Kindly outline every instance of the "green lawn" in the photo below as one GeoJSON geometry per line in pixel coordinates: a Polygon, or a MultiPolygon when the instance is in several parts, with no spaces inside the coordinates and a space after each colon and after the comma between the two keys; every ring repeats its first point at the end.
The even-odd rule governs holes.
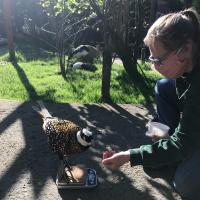
{"type": "MultiPolygon", "coordinates": [[[[27,60],[23,59],[23,55],[19,54],[17,55],[20,57],[18,65],[14,66],[11,64],[0,64],[0,99],[14,99],[22,101],[26,101],[38,99],[42,99],[48,101],[60,102],[75,103],[95,103],[101,102],[100,98],[101,92],[101,74],[102,64],[97,64],[98,71],[92,72],[81,70],[72,71],[67,74],[66,81],[59,73],[59,67],[55,58],[49,58],[46,60],[42,59],[34,60],[27,60]]],[[[115,103],[124,103],[143,104],[148,103],[144,96],[151,96],[155,82],[160,76],[159,74],[145,66],[143,66],[143,70],[149,81],[152,89],[148,90],[143,96],[139,91],[135,90],[131,81],[125,72],[123,66],[114,64],[112,68],[111,91],[110,90],[112,101],[115,103]]],[[[6,59],[6,55],[0,56],[0,61],[6,59]]]]}

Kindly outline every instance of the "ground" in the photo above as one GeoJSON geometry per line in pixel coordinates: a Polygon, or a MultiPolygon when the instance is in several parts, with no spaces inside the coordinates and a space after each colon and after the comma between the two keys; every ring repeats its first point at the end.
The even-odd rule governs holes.
{"type": "Polygon", "coordinates": [[[83,127],[87,127],[95,133],[95,144],[86,152],[76,156],[71,157],[71,162],[75,164],[80,163],[97,170],[99,184],[96,188],[84,190],[58,190],[55,184],[55,179],[57,171],[58,159],[49,149],[45,135],[43,134],[40,117],[33,111],[31,107],[35,102],[26,102],[28,103],[14,101],[0,100],[0,142],[1,140],[0,150],[1,154],[0,159],[0,199],[11,200],[17,200],[21,199],[28,200],[58,200],[62,199],[67,200],[110,200],[114,199],[119,200],[179,200],[182,198],[172,189],[171,185],[173,174],[173,170],[168,172],[164,168],[162,173],[154,172],[151,177],[145,173],[142,166],[131,167],[128,163],[115,172],[108,170],[101,163],[102,153],[108,146],[116,151],[125,150],[132,147],[135,147],[152,142],[144,136],[145,128],[145,123],[152,118],[151,114],[154,110],[153,107],[135,106],[126,104],[120,105],[96,104],[78,105],[80,104],[61,104],[45,103],[49,111],[55,116],[71,120],[83,127]]]}

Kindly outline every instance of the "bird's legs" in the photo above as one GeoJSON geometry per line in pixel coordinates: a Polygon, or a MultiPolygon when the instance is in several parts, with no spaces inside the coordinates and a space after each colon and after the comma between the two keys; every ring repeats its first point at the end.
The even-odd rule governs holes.
{"type": "Polygon", "coordinates": [[[58,168],[58,172],[57,177],[58,175],[58,181],[60,182],[62,179],[65,172],[64,166],[64,162],[62,158],[60,161],[60,164],[58,168]]]}
{"type": "Polygon", "coordinates": [[[64,176],[67,177],[68,180],[73,183],[76,182],[76,181],[73,176],[72,172],[72,168],[69,163],[68,161],[68,157],[66,156],[64,156],[65,164],[64,162],[64,176]],[[65,171],[66,167],[67,169],[67,171],[65,171]],[[69,172],[69,174],[66,173],[69,172]]]}
{"type": "Polygon", "coordinates": [[[58,171],[58,178],[59,182],[62,180],[67,183],[74,183],[75,181],[75,180],[71,171],[72,169],[68,161],[68,160],[67,156],[65,156],[61,159],[60,160],[60,165],[58,171]],[[68,168],[67,169],[67,170],[64,169],[68,168]],[[67,173],[68,171],[68,175],[67,173]]]}
{"type": "Polygon", "coordinates": [[[68,161],[68,157],[66,156],[65,155],[63,161],[64,159],[64,165],[65,169],[67,167],[70,171],[72,169],[68,161]]]}

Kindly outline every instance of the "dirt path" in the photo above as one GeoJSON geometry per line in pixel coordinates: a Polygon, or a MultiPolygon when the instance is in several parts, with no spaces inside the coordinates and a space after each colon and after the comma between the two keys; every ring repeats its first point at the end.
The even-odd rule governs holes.
{"type": "Polygon", "coordinates": [[[119,170],[113,173],[102,166],[101,163],[102,152],[106,146],[112,146],[116,151],[123,150],[132,147],[136,147],[144,143],[150,142],[144,135],[144,125],[151,116],[149,108],[127,105],[115,105],[111,106],[106,104],[75,105],[67,104],[55,104],[45,103],[49,110],[55,116],[72,120],[81,126],[86,126],[96,133],[95,145],[85,153],[70,159],[75,163],[82,163],[89,167],[96,169],[99,179],[99,184],[97,188],[89,190],[68,190],[62,191],[58,190],[55,184],[55,179],[57,171],[58,159],[48,148],[47,141],[41,127],[41,121],[38,115],[32,111],[31,107],[32,103],[22,103],[15,101],[0,100],[0,153],[0,199],[13,200],[18,200],[22,199],[27,200],[58,200],[62,199],[71,200],[115,200],[180,200],[181,198],[174,192],[169,183],[171,182],[171,175],[166,181],[162,178],[156,178],[158,174],[154,174],[155,178],[152,178],[145,174],[141,166],[131,168],[129,164],[125,165],[119,170]]]}

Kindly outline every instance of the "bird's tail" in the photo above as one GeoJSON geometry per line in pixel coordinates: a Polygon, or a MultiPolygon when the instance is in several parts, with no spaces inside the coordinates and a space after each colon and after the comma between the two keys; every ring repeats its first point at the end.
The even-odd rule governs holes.
{"type": "Polygon", "coordinates": [[[33,110],[35,110],[38,114],[42,116],[42,118],[52,117],[52,116],[44,105],[42,100],[38,100],[38,102],[37,100],[38,106],[32,106],[33,110]]]}

